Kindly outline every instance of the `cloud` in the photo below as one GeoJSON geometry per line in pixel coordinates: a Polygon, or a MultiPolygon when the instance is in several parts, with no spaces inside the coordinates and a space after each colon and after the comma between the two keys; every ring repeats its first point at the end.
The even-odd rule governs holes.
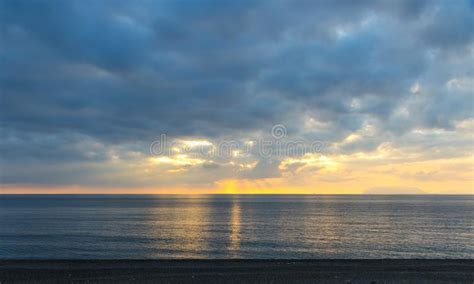
{"type": "Polygon", "coordinates": [[[242,171],[240,176],[246,179],[260,179],[280,177],[281,175],[280,171],[279,170],[280,161],[276,160],[267,159],[263,159],[259,161],[258,161],[256,165],[251,169],[242,171]]]}
{"type": "Polygon", "coordinates": [[[190,167],[172,179],[157,173],[155,177],[131,176],[130,166],[140,170],[148,156],[149,144],[163,133],[172,138],[195,137],[211,140],[227,139],[242,140],[266,137],[274,124],[285,124],[291,137],[322,141],[329,145],[327,155],[375,152],[383,143],[426,157],[467,155],[473,138],[455,128],[460,123],[472,119],[472,82],[474,75],[472,64],[474,40],[474,7],[470,1],[355,1],[302,1],[297,4],[291,1],[200,1],[191,3],[179,1],[115,1],[113,5],[107,1],[52,1],[0,0],[0,110],[2,183],[80,184],[113,185],[113,178],[102,177],[109,175],[131,186],[181,183],[211,184],[224,177],[253,179],[282,176],[278,165],[284,157],[271,157],[272,164],[253,153],[239,160],[198,157],[205,162],[197,168],[190,167]],[[449,134],[449,138],[418,133],[420,129],[426,132],[442,130],[449,134]],[[361,139],[349,142],[344,139],[357,134],[361,139]],[[255,169],[241,168],[256,163],[255,169]]]}

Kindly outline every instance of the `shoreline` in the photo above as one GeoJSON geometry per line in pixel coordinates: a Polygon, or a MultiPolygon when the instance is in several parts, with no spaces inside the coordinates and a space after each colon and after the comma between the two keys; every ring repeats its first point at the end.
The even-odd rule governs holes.
{"type": "Polygon", "coordinates": [[[172,283],[205,282],[209,283],[224,282],[266,282],[279,283],[298,282],[308,283],[316,281],[320,283],[450,283],[472,283],[474,279],[474,260],[454,259],[443,260],[439,259],[410,259],[350,260],[244,260],[235,260],[0,260],[0,283],[34,282],[39,283],[64,282],[113,283],[127,283],[132,281],[150,283],[158,281],[172,283]]]}

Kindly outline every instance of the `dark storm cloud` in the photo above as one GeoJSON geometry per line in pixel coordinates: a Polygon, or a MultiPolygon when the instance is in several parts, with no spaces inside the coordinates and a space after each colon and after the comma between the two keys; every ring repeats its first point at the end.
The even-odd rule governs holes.
{"type": "MultiPolygon", "coordinates": [[[[454,122],[472,117],[471,90],[453,90],[444,85],[456,76],[472,76],[472,60],[474,12],[472,3],[467,1],[177,1],[43,1],[1,0],[0,5],[0,116],[2,132],[2,167],[11,162],[28,165],[65,161],[89,162],[107,160],[107,147],[125,145],[147,151],[147,145],[161,133],[177,137],[233,137],[270,130],[273,124],[283,123],[295,133],[330,143],[339,141],[352,132],[360,130],[369,119],[374,119],[385,133],[403,133],[419,127],[452,128],[454,122]],[[303,128],[301,122],[303,114],[318,118],[327,128],[303,128]],[[409,88],[419,80],[423,91],[433,90],[434,95],[413,99],[409,88]],[[408,119],[397,115],[396,110],[405,105],[412,112],[408,119]],[[437,74],[441,69],[455,70],[437,74]]],[[[369,142],[345,148],[357,150],[377,147],[383,140],[371,138],[369,142]]],[[[13,174],[3,182],[21,182],[21,177],[13,174]]]]}

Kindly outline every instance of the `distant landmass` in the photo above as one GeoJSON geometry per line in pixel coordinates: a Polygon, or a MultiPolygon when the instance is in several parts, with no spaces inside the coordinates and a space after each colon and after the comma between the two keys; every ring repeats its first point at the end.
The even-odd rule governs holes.
{"type": "Polygon", "coordinates": [[[373,187],[368,189],[363,193],[366,194],[426,194],[427,192],[415,187],[373,187]]]}

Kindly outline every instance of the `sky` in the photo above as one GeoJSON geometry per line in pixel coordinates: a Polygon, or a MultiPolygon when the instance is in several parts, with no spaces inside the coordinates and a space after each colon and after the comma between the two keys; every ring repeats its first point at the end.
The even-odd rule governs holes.
{"type": "Polygon", "coordinates": [[[0,193],[134,193],[189,194],[212,193],[301,193],[318,194],[399,193],[472,194],[474,186],[474,1],[280,1],[240,1],[175,0],[171,1],[29,0],[0,0],[0,193]]]}

